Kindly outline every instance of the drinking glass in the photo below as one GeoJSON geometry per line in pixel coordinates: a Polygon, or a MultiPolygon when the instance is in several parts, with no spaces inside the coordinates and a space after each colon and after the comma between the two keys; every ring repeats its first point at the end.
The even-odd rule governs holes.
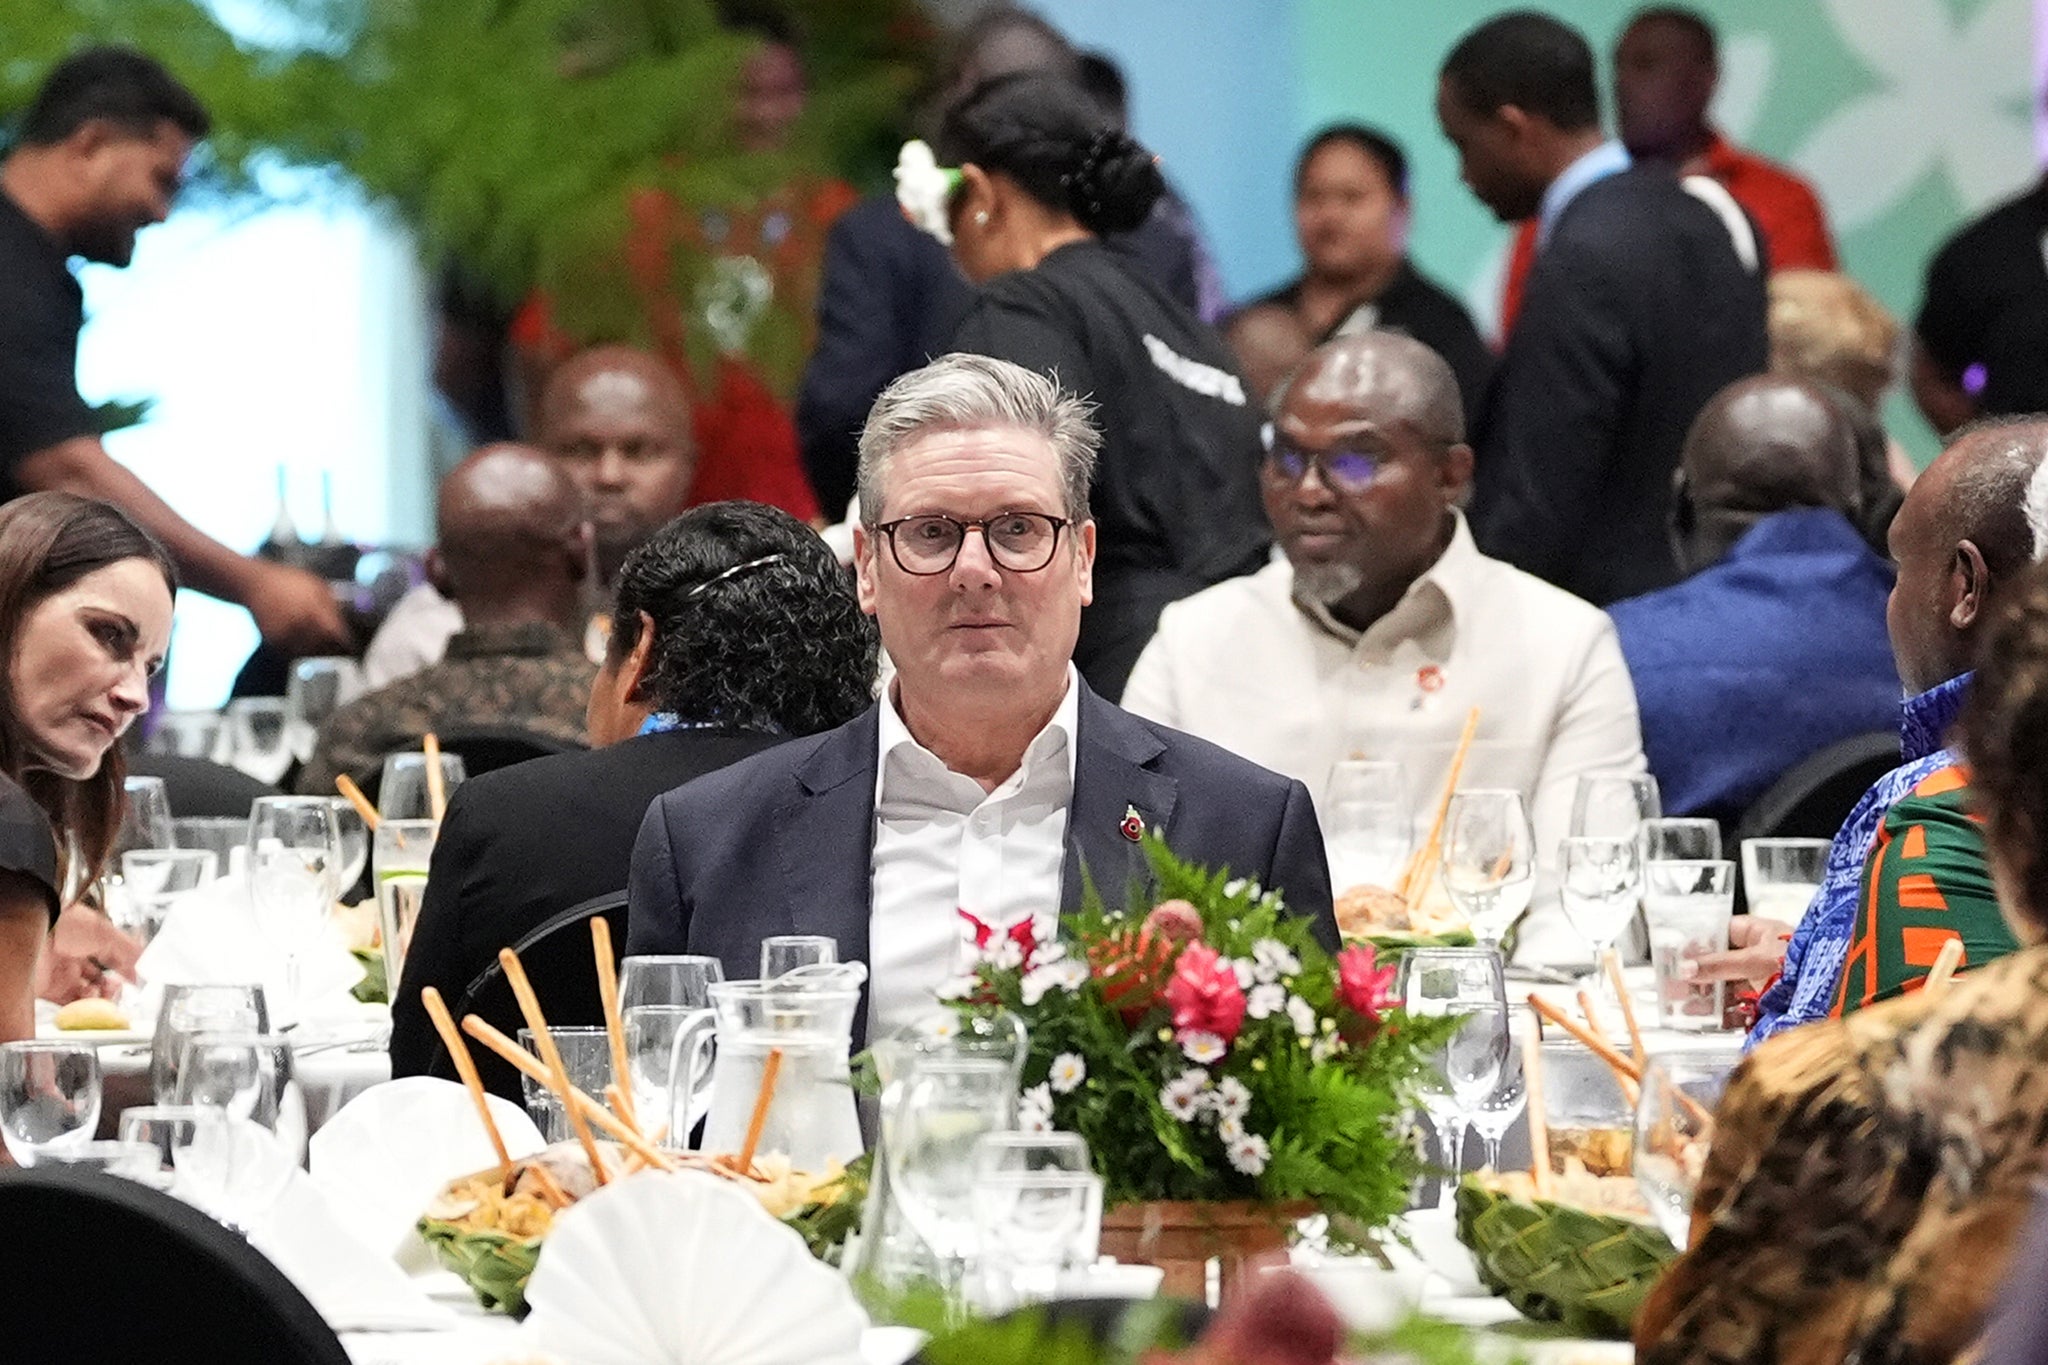
{"type": "Polygon", "coordinates": [[[145,944],[154,938],[177,900],[212,883],[217,874],[217,857],[210,849],[137,849],[120,855],[124,897],[135,919],[134,930],[145,944]]]}
{"type": "Polygon", "coordinates": [[[158,1105],[170,1105],[177,1096],[184,1049],[191,1038],[205,1032],[262,1033],[269,1031],[269,1018],[264,989],[259,985],[172,985],[165,988],[153,1035],[149,1073],[152,1095],[158,1105]]]}
{"type": "Polygon", "coordinates": [[[1333,766],[1320,813],[1333,887],[1338,895],[1359,885],[1396,888],[1412,850],[1413,814],[1403,765],[1393,761],[1342,760],[1333,766]]]}
{"type": "Polygon", "coordinates": [[[647,1006],[670,1006],[701,1010],[710,1008],[709,986],[725,979],[721,959],[714,956],[688,954],[684,955],[636,955],[625,958],[620,969],[619,996],[622,1011],[647,1006]]]}
{"type": "Polygon", "coordinates": [[[1704,818],[1647,819],[1642,826],[1643,862],[1715,860],[1721,858],[1721,835],[1718,821],[1704,818]]]}
{"type": "Polygon", "coordinates": [[[816,935],[779,935],[766,937],[762,942],[760,980],[773,980],[799,968],[819,964],[832,964],[838,961],[836,940],[828,936],[816,935]]]}
{"type": "Polygon", "coordinates": [[[1573,836],[1560,841],[1560,899],[1566,920],[1588,945],[1593,965],[1588,987],[1604,998],[1612,998],[1612,990],[1601,967],[1603,955],[1632,923],[1641,900],[1641,865],[1638,841],[1634,836],[1573,836]]]}
{"type": "Polygon", "coordinates": [[[188,1040],[180,1066],[175,1103],[220,1109],[234,1118],[251,1121],[271,1132],[294,1163],[303,1162],[309,1133],[304,1094],[299,1084],[289,1035],[245,1032],[203,1032],[188,1040]]]}
{"type": "Polygon", "coordinates": [[[1576,784],[1570,830],[1572,836],[1635,837],[1642,822],[1661,816],[1660,795],[1656,779],[1647,773],[1604,772],[1582,775],[1576,784]]]}
{"type": "Polygon", "coordinates": [[[12,1159],[23,1168],[35,1165],[42,1154],[52,1148],[77,1147],[91,1140],[96,1132],[102,1100],[102,1078],[96,1049],[92,1045],[60,1040],[29,1040],[0,1044],[0,1137],[12,1159]]]}
{"type": "Polygon", "coordinates": [[[287,729],[285,699],[277,697],[243,697],[229,702],[224,712],[229,734],[228,764],[262,782],[273,784],[279,781],[290,767],[293,760],[287,729]]]}
{"type": "Polygon", "coordinates": [[[431,819],[381,819],[372,843],[372,866],[386,979],[394,993],[403,978],[403,964],[428,884],[428,872],[439,823],[431,819]]]}
{"type": "Polygon", "coordinates": [[[218,875],[226,876],[244,872],[247,853],[248,821],[247,817],[173,817],[175,847],[189,850],[202,849],[216,853],[218,875]]]}
{"type": "Polygon", "coordinates": [[[1527,1009],[1510,1008],[1508,1024],[1508,1048],[1494,1089],[1467,1114],[1471,1128],[1481,1137],[1483,1148],[1482,1169],[1498,1170],[1500,1147],[1505,1134],[1522,1115],[1526,1107],[1526,1081],[1522,1064],[1521,1037],[1534,1031],[1534,1018],[1527,1009]]]}
{"type": "Polygon", "coordinates": [[[1688,1247],[1694,1195],[1712,1134],[1712,1115],[1729,1077],[1744,1057],[1740,1046],[1652,1055],[1645,1066],[1640,1097],[1634,1116],[1632,1169],[1641,1194],[1675,1248],[1688,1247]]]}
{"type": "MultiPolygon", "coordinates": [[[[549,1031],[561,1056],[570,1084],[592,1098],[602,1097],[604,1087],[612,1081],[612,1061],[607,1030],[602,1026],[580,1027],[551,1027],[549,1031]]],[[[527,1111],[549,1143],[570,1141],[575,1135],[564,1107],[549,1087],[522,1075],[522,1090],[527,1111]]],[[[536,1057],[541,1055],[533,1030],[523,1028],[518,1031],[518,1042],[536,1057]]]]}
{"type": "Polygon", "coordinates": [[[1721,1028],[1723,1016],[1723,982],[1698,982],[1686,973],[1686,962],[1703,954],[1727,950],[1733,905],[1734,863],[1720,860],[1672,860],[1645,864],[1645,909],[1661,1021],[1665,1027],[1697,1031],[1721,1028]]]}
{"type": "Polygon", "coordinates": [[[226,756],[229,729],[224,718],[218,711],[175,710],[155,713],[143,752],[219,762],[226,756]]]}
{"type": "Polygon", "coordinates": [[[1580,1172],[1597,1176],[1626,1176],[1631,1172],[1632,1108],[1617,1076],[1598,1055],[1576,1041],[1556,1037],[1541,1043],[1542,1085],[1551,1171],[1559,1176],[1580,1172]]]}
{"type": "Polygon", "coordinates": [[[1508,1047],[1506,991],[1500,954],[1492,948],[1431,948],[1412,950],[1402,958],[1398,991],[1405,1009],[1419,1016],[1465,1016],[1470,1027],[1460,1030],[1437,1057],[1435,1078],[1424,1082],[1421,1099],[1437,1138],[1439,1176],[1438,1207],[1448,1207],[1461,1167],[1464,1130],[1473,1110],[1496,1089],[1508,1047]]]}
{"type": "MultiPolygon", "coordinates": [[[[426,757],[423,751],[392,753],[384,759],[378,793],[377,811],[381,819],[435,819],[427,777],[426,757]]],[[[463,761],[459,755],[443,752],[439,758],[445,796],[452,796],[454,790],[466,777],[463,761]]]]}
{"type": "Polygon", "coordinates": [[[252,805],[248,838],[251,903],[263,931],[286,957],[286,986],[292,1008],[298,1008],[300,960],[325,934],[327,917],[338,892],[340,838],[332,807],[326,797],[261,797],[252,805]]]}
{"type": "Polygon", "coordinates": [[[287,684],[285,707],[290,746],[295,757],[302,763],[310,758],[320,728],[334,711],[351,700],[362,691],[362,673],[355,660],[343,657],[313,657],[298,660],[293,664],[287,684]]]}
{"type": "Polygon", "coordinates": [[[112,852],[118,855],[137,849],[164,849],[176,847],[175,836],[165,782],[160,776],[132,775],[124,779],[124,801],[121,820],[112,852]]]}
{"type": "Polygon", "coordinates": [[[984,1134],[977,1144],[976,1167],[978,1175],[1037,1172],[1049,1170],[1084,1172],[1092,1169],[1087,1139],[1077,1133],[1058,1131],[1039,1133],[1005,1131],[984,1134]]]}
{"type": "Polygon", "coordinates": [[[1440,862],[1446,891],[1467,920],[1475,939],[1483,946],[1496,949],[1528,905],[1534,888],[1533,834],[1520,791],[1504,789],[1473,789],[1456,792],[1449,807],[1440,862]]]}
{"type": "Polygon", "coordinates": [[[1756,838],[1741,841],[1742,883],[1747,913],[1796,927],[1816,895],[1824,876],[1830,842],[1824,839],[1756,838]]]}
{"type": "Polygon", "coordinates": [[[149,1105],[126,1109],[120,1116],[118,1135],[122,1141],[147,1145],[154,1155],[154,1165],[148,1172],[134,1177],[159,1189],[169,1189],[173,1179],[175,1152],[191,1143],[193,1126],[205,1111],[199,1106],[149,1105]]]}
{"type": "Polygon", "coordinates": [[[1052,1168],[977,1170],[973,1190],[976,1244],[981,1248],[978,1305],[985,1311],[997,1312],[1055,1297],[1061,1271],[1092,1264],[1093,1256],[1082,1259],[1082,1248],[1098,1243],[1102,1209],[1103,1179],[1092,1172],[1052,1168]]]}
{"type": "Polygon", "coordinates": [[[328,798],[334,810],[340,841],[340,869],[337,879],[339,894],[346,895],[356,887],[368,865],[371,852],[371,835],[367,824],[352,802],[339,797],[328,798]]]}
{"type": "Polygon", "coordinates": [[[640,1125],[658,1145],[678,1150],[688,1149],[690,1133],[708,1109],[711,1090],[711,1068],[699,1065],[697,1086],[688,1099],[681,1123],[675,1119],[677,1097],[672,1087],[679,1076],[677,1045],[699,1020],[713,1017],[707,1006],[657,1004],[633,1006],[622,1011],[632,1099],[640,1125]]]}
{"type": "Polygon", "coordinates": [[[1008,1063],[999,1059],[934,1056],[920,1059],[904,1078],[884,1117],[884,1143],[891,1191],[916,1233],[937,1257],[942,1287],[956,1299],[978,1243],[975,1200],[977,1142],[983,1134],[1013,1128],[1016,1091],[1008,1063]]]}
{"type": "Polygon", "coordinates": [[[46,1147],[38,1155],[38,1164],[47,1167],[63,1167],[75,1170],[115,1176],[144,1184],[157,1185],[158,1155],[154,1146],[144,1142],[115,1140],[91,1140],[72,1146],[59,1145],[46,1147]]]}

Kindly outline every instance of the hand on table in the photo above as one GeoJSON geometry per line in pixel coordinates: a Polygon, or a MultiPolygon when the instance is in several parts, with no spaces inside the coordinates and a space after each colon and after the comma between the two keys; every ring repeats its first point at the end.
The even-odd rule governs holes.
{"type": "Polygon", "coordinates": [[[294,656],[322,655],[348,652],[352,644],[350,633],[329,584],[320,577],[304,569],[255,560],[257,567],[247,590],[245,602],[264,640],[294,656]]]}
{"type": "Polygon", "coordinates": [[[1729,934],[1730,948],[1724,952],[1703,954],[1686,960],[1681,968],[1682,976],[1704,982],[1726,981],[1738,983],[1752,990],[1760,990],[1779,972],[1793,927],[1775,920],[1750,916],[1736,916],[1730,920],[1729,934]]]}
{"type": "Polygon", "coordinates": [[[115,998],[124,981],[133,982],[141,947],[101,913],[79,902],[64,908],[40,961],[35,995],[60,1005],[84,998],[115,998]]]}

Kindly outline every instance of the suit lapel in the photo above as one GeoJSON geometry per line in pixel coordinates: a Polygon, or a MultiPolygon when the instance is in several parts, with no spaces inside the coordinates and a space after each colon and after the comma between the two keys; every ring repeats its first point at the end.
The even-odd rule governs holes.
{"type": "Polygon", "coordinates": [[[1170,837],[1178,783],[1154,767],[1165,746],[1149,729],[1081,684],[1074,792],[1069,808],[1061,897],[1063,914],[1076,912],[1081,904],[1084,873],[1092,879],[1107,906],[1118,909],[1126,902],[1130,885],[1150,878],[1139,844],[1123,831],[1129,811],[1135,808],[1145,827],[1170,837]]]}
{"type": "Polygon", "coordinates": [[[789,923],[786,932],[831,936],[838,943],[841,960],[868,959],[878,719],[872,708],[832,735],[796,772],[796,789],[778,812],[776,835],[782,879],[782,902],[789,923]]]}

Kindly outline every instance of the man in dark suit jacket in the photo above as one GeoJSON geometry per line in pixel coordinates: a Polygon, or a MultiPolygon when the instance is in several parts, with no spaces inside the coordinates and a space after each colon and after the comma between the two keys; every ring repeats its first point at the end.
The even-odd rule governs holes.
{"type": "MultiPolygon", "coordinates": [[[[876,655],[875,635],[830,551],[810,530],[778,510],[754,502],[720,502],[692,509],[660,530],[629,556],[619,573],[613,631],[604,666],[594,682],[588,718],[594,749],[534,760],[480,776],[455,788],[435,846],[427,892],[393,1000],[393,1075],[453,1073],[421,1002],[421,989],[434,985],[455,1010],[470,984],[494,964],[498,953],[567,908],[625,889],[635,834],[651,801],[662,792],[801,735],[826,730],[866,707],[876,655]]],[[[515,1073],[478,1050],[479,1065],[497,1092],[518,1095],[515,1073]]],[[[542,1001],[556,1024],[596,1023],[598,1019],[569,1017],[562,1001],[542,1001]]]]}
{"type": "Polygon", "coordinates": [[[1078,905],[1085,874],[1114,905],[1145,872],[1138,828],[1156,828],[1179,855],[1275,887],[1336,946],[1323,844],[1306,788],[1206,743],[1129,715],[1089,692],[1070,664],[1082,606],[1091,598],[1094,533],[1086,498],[1097,438],[1080,403],[1039,374],[991,357],[952,355],[901,378],[882,394],[863,437],[856,558],[861,605],[875,615],[897,674],[878,705],[840,729],[761,755],[663,796],[649,810],[633,855],[628,950],[719,955],[731,976],[754,976],[762,938],[797,931],[836,938],[842,958],[870,964],[874,1026],[887,1031],[933,1003],[933,990],[959,971],[967,915],[994,927],[1078,905]]]}
{"type": "Polygon", "coordinates": [[[1625,148],[1602,139],[1591,49],[1577,32],[1549,16],[1519,11],[1485,23],[1463,38],[1444,63],[1437,99],[1439,121],[1459,152],[1467,186],[1505,222],[1538,219],[1538,249],[1517,320],[1477,423],[1472,529],[1482,549],[1599,604],[1666,586],[1681,577],[1669,536],[1673,473],[1688,427],[1709,398],[1729,383],[1766,368],[1765,297],[1759,242],[1753,226],[1723,188],[1701,177],[1681,181],[1662,166],[1630,166],[1625,148]]]}

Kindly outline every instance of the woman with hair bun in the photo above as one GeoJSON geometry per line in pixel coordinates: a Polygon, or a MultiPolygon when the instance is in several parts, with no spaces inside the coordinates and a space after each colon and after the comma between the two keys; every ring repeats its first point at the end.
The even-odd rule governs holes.
{"type": "Polygon", "coordinates": [[[1004,359],[1055,377],[1062,388],[1092,400],[1104,439],[1090,503],[1099,536],[1092,603],[1084,613],[1074,661],[1095,691],[1115,701],[1165,604],[1262,565],[1270,541],[1257,482],[1263,416],[1226,346],[1197,317],[1100,240],[1141,224],[1165,189],[1153,156],[1116,127],[1115,119],[1080,89],[1054,76],[1028,73],[985,82],[948,111],[934,155],[912,143],[898,172],[900,196],[914,221],[945,242],[980,293],[954,338],[953,350],[1004,359]]]}

